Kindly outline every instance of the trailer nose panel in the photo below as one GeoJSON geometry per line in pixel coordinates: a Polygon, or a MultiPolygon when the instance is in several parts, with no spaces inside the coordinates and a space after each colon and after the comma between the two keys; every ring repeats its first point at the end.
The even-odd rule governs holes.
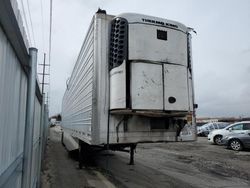
{"type": "Polygon", "coordinates": [[[137,24],[133,23],[129,25],[129,41],[128,46],[129,55],[128,60],[141,60],[157,62],[161,62],[177,64],[187,66],[187,36],[184,32],[172,29],[165,27],[143,24],[139,23],[137,24]]]}

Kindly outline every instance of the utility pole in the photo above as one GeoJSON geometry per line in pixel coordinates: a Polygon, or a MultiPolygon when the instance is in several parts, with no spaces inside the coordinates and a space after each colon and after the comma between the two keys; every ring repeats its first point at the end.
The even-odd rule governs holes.
{"type": "Polygon", "coordinates": [[[45,83],[45,76],[48,75],[48,76],[51,74],[47,73],[44,72],[46,72],[46,68],[44,67],[49,66],[51,65],[47,64],[46,63],[46,53],[44,53],[44,57],[43,64],[38,64],[42,66],[43,66],[43,70],[42,73],[37,73],[40,75],[42,75],[42,84],[41,82],[42,88],[42,94],[44,95],[45,94],[44,90],[44,86],[47,85],[49,85],[49,83],[45,83]]]}
{"type": "Polygon", "coordinates": [[[43,66],[43,70],[42,83],[42,94],[44,94],[44,84],[45,70],[45,63],[46,57],[46,53],[44,53],[44,57],[43,66]]]}

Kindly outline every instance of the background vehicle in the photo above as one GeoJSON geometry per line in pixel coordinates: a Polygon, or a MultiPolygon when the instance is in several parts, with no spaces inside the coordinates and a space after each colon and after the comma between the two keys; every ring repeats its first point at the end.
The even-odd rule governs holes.
{"type": "Polygon", "coordinates": [[[176,141],[180,139],[180,133],[185,124],[191,125],[191,134],[185,136],[182,140],[196,140],[194,108],[194,96],[192,75],[191,38],[190,29],[182,24],[177,22],[145,15],[127,13],[116,16],[107,15],[105,11],[99,11],[94,16],[71,76],[67,84],[67,88],[64,95],[62,105],[62,122],[63,130],[73,137],[79,140],[80,156],[89,151],[89,146],[95,146],[117,150],[122,150],[126,147],[130,147],[132,156],[137,143],[163,141],[176,141]]]}
{"type": "Polygon", "coordinates": [[[230,125],[223,129],[211,131],[208,136],[208,141],[215,144],[221,144],[221,139],[226,136],[233,134],[244,134],[250,130],[250,121],[244,121],[242,122],[238,122],[230,125]]]}
{"type": "Polygon", "coordinates": [[[208,136],[209,133],[213,130],[218,129],[222,129],[228,126],[229,124],[230,123],[222,122],[210,122],[212,123],[208,123],[203,125],[199,127],[197,127],[197,135],[200,136],[208,136]]]}
{"type": "Polygon", "coordinates": [[[250,148],[250,131],[245,132],[247,133],[241,134],[234,134],[229,136],[225,136],[225,138],[223,138],[221,143],[223,144],[221,145],[226,145],[227,147],[232,149],[236,151],[239,151],[245,148],[250,148]]]}

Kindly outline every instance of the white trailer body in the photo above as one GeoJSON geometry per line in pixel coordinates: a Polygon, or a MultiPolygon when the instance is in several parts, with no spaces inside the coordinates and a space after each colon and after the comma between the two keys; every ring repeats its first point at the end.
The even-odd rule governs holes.
{"type": "Polygon", "coordinates": [[[122,144],[126,145],[131,143],[165,141],[188,140],[196,140],[196,135],[195,131],[194,100],[191,53],[191,36],[187,27],[180,23],[164,19],[144,15],[127,13],[117,16],[113,16],[102,13],[96,13],[92,20],[71,76],[67,84],[67,88],[63,98],[62,109],[62,125],[65,131],[74,137],[90,145],[122,144]],[[179,131],[185,126],[184,131],[179,131]]]}

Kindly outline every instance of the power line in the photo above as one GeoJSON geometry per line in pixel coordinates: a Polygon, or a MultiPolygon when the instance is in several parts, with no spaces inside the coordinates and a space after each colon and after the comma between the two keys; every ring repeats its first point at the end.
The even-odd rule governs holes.
{"type": "MultiPolygon", "coordinates": [[[[53,22],[52,18],[53,4],[52,0],[50,0],[50,21],[49,36],[49,73],[50,75],[51,56],[52,38],[52,20],[53,22]]],[[[48,101],[49,103],[49,95],[47,94],[48,99],[47,104],[49,107],[48,101]]],[[[50,83],[49,85],[49,94],[50,92],[50,83]]],[[[50,82],[50,76],[49,78],[49,84],[50,82]]]]}
{"type": "Polygon", "coordinates": [[[50,0],[50,23],[49,38],[49,65],[51,62],[51,45],[52,35],[51,37],[52,33],[52,0],[50,0]]]}
{"type": "Polygon", "coordinates": [[[29,2],[29,0],[27,0],[27,4],[29,16],[30,23],[31,25],[31,29],[33,37],[34,46],[36,46],[35,37],[33,27],[33,23],[32,22],[30,9],[29,2]]]}
{"type": "Polygon", "coordinates": [[[42,40],[43,52],[45,52],[44,39],[45,38],[44,35],[44,21],[43,8],[43,3],[42,2],[44,1],[40,0],[41,13],[42,27],[42,40]]]}

